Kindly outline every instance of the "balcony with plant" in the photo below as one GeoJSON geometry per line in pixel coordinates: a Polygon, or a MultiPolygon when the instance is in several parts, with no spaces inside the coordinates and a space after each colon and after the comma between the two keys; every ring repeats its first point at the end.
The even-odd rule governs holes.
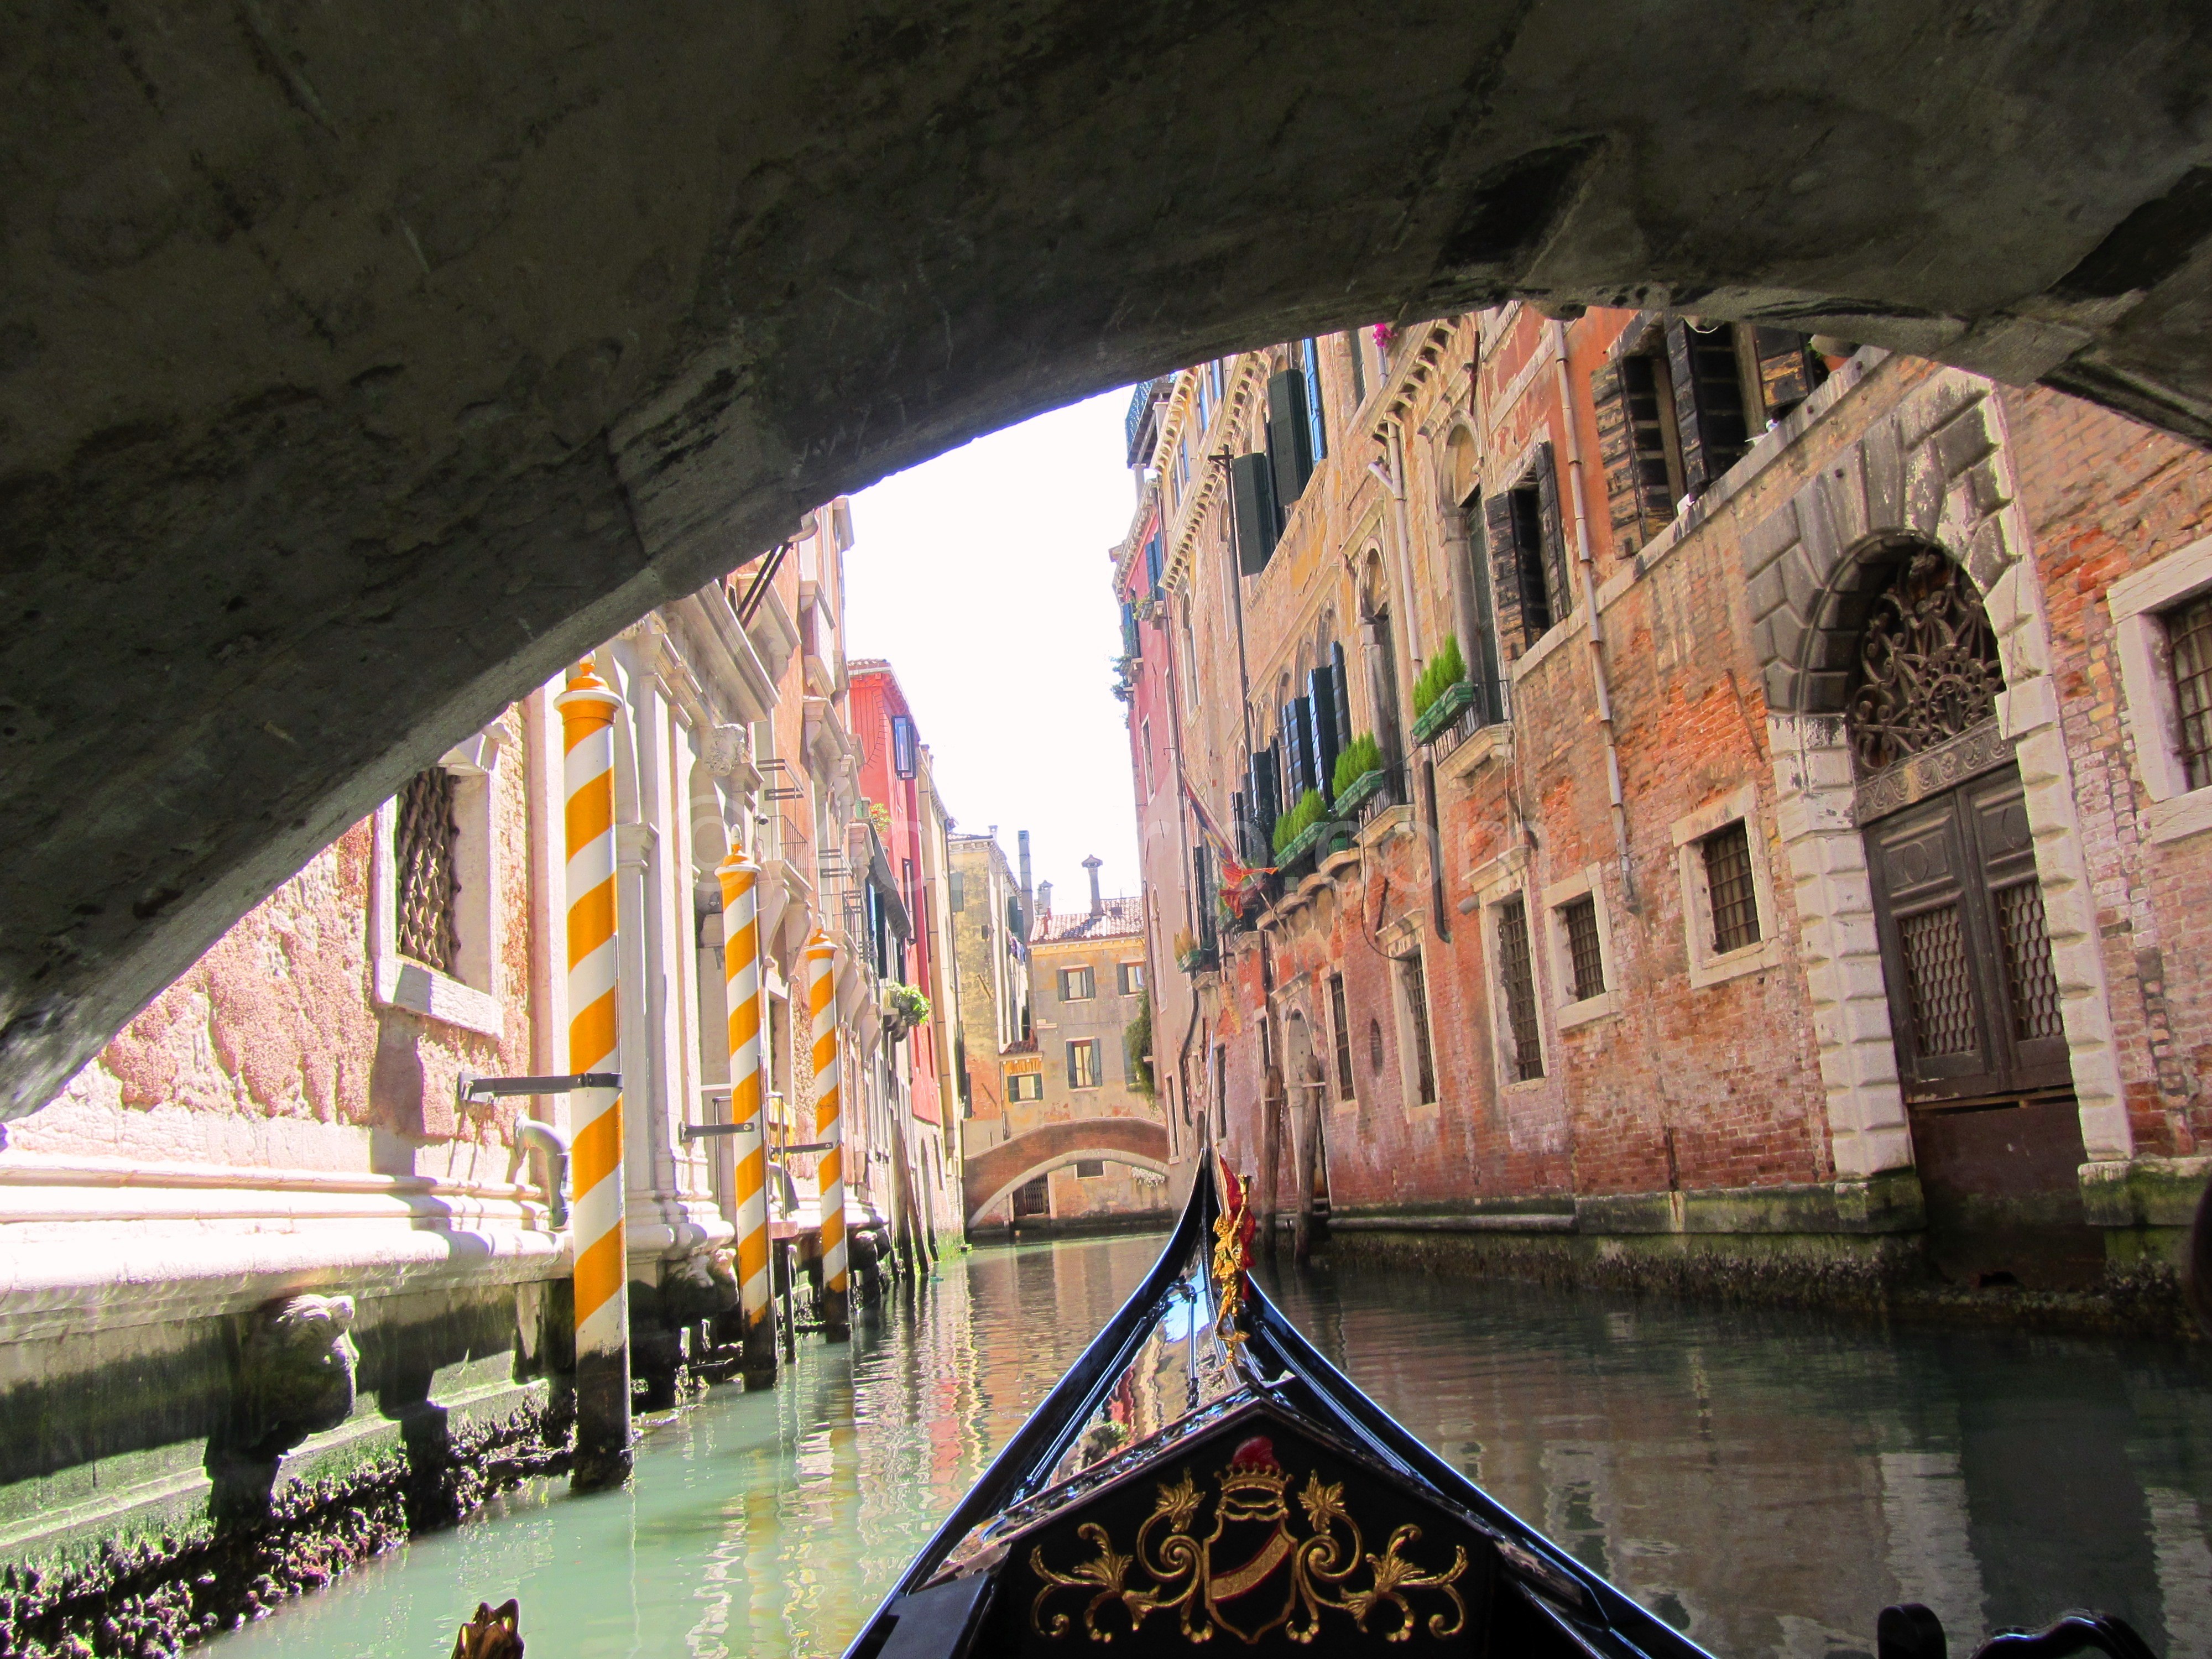
{"type": "Polygon", "coordinates": [[[1455,722],[1462,713],[1479,697],[1481,687],[1469,678],[1456,635],[1449,635],[1415,684],[1413,695],[1413,731],[1415,740],[1426,744],[1455,722]]]}

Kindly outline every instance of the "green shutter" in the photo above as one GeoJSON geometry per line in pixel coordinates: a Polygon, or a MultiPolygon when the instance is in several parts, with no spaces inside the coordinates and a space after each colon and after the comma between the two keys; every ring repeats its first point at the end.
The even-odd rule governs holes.
{"type": "Polygon", "coordinates": [[[1275,502],[1272,471],[1267,455],[1257,453],[1233,458],[1231,463],[1231,494],[1240,574],[1253,577],[1264,570],[1279,537],[1279,521],[1275,502]]]}

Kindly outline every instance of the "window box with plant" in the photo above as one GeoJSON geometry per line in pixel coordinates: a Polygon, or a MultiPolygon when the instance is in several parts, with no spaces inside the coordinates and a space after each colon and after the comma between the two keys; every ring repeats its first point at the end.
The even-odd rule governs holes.
{"type": "Polygon", "coordinates": [[[1339,817],[1348,816],[1382,790],[1387,778],[1380,744],[1371,733],[1360,734],[1338,756],[1332,780],[1334,811],[1339,817]]]}
{"type": "Polygon", "coordinates": [[[1416,741],[1425,744],[1450,726],[1478,696],[1480,688],[1468,677],[1456,635],[1448,635],[1442,646],[1414,684],[1413,697],[1413,732],[1416,741]]]}
{"type": "Polygon", "coordinates": [[[1277,871],[1286,878],[1302,871],[1305,860],[1310,857],[1327,829],[1334,827],[1329,817],[1328,803],[1318,790],[1308,790],[1285,815],[1278,819],[1273,833],[1277,871]]]}

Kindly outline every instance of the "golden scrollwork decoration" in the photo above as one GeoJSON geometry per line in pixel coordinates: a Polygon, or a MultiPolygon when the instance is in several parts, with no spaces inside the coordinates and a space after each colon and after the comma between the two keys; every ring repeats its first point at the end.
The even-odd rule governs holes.
{"type": "Polygon", "coordinates": [[[1302,1535],[1292,1522],[1288,1496],[1292,1478],[1277,1461],[1270,1440],[1255,1435],[1238,1447],[1212,1495],[1202,1490],[1187,1468],[1176,1481],[1158,1483],[1154,1509],[1124,1553],[1097,1522],[1084,1522],[1076,1531],[1095,1553],[1063,1571],[1047,1565],[1042,1546],[1032,1547],[1028,1565],[1044,1585],[1030,1604],[1031,1626],[1039,1636],[1062,1640],[1079,1631],[1091,1642],[1111,1643],[1116,1632],[1099,1618],[1118,1603],[1133,1632],[1155,1613],[1174,1611],[1185,1641],[1205,1643],[1220,1631],[1250,1646],[1279,1629],[1291,1640],[1310,1644],[1321,1632],[1324,1610],[1347,1613],[1364,1634],[1378,1613],[1392,1621],[1380,1632],[1391,1641],[1407,1641],[1419,1630],[1440,1641],[1464,1629],[1467,1608],[1457,1586],[1468,1565],[1465,1548],[1456,1546],[1449,1567],[1430,1570],[1407,1555],[1422,1533],[1411,1522],[1395,1527],[1379,1552],[1368,1549],[1361,1527],[1345,1505],[1341,1482],[1326,1483],[1312,1471],[1296,1499],[1304,1523],[1302,1535]],[[1071,1591],[1085,1595],[1079,1612],[1051,1605],[1071,1591]],[[1211,1530],[1198,1534],[1211,1496],[1211,1530]],[[1433,1599],[1421,1617],[1413,1597],[1433,1599]]]}

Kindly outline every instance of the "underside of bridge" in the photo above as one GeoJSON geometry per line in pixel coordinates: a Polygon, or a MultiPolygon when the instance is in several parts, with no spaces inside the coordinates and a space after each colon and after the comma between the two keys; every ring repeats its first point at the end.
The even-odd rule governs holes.
{"type": "Polygon", "coordinates": [[[1103,1117],[1062,1121],[1040,1125],[969,1157],[962,1170],[967,1223],[971,1228],[993,1205],[1037,1176],[1081,1160],[1103,1159],[1127,1164],[1164,1176],[1168,1173],[1170,1146],[1165,1127],[1155,1120],[1129,1117],[1103,1117]]]}
{"type": "Polygon", "coordinates": [[[1379,9],[1296,0],[1207,8],[1132,0],[951,0],[942,5],[641,3],[568,9],[489,0],[289,6],[269,0],[21,3],[0,75],[0,1079],[9,1115],[31,1109],[231,921],[412,771],[592,642],[784,535],[806,506],[1031,412],[1232,347],[1520,296],[1773,319],[2079,392],[2201,440],[2211,434],[2212,14],[2178,0],[2052,3],[1461,0],[1379,9]]]}

